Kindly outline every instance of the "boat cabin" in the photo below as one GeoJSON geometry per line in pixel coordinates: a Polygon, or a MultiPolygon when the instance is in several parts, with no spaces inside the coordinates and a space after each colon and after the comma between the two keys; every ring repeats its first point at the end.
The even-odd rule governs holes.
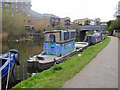
{"type": "Polygon", "coordinates": [[[52,55],[61,56],[70,52],[74,50],[75,50],[75,44],[76,34],[76,30],[55,30],[51,31],[46,31],[44,32],[44,36],[45,40],[42,54],[52,55]]]}

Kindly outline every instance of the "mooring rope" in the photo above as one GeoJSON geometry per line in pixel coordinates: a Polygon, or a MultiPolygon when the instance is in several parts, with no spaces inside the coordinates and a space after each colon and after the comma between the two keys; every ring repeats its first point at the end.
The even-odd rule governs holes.
{"type": "Polygon", "coordinates": [[[8,73],[6,86],[6,90],[7,90],[8,86],[9,80],[10,68],[10,52],[8,53],[9,55],[9,64],[8,73]]]}
{"type": "Polygon", "coordinates": [[[6,53],[2,55],[0,55],[0,58],[3,58],[9,55],[6,53]]]}

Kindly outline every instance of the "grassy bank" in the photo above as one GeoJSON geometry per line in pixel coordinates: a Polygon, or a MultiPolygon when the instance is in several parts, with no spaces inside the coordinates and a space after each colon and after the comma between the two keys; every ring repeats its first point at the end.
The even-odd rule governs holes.
{"type": "Polygon", "coordinates": [[[79,55],[76,55],[70,58],[66,61],[63,61],[65,62],[59,64],[58,66],[62,68],[59,70],[55,70],[56,67],[55,66],[49,69],[42,72],[43,73],[38,73],[32,77],[20,83],[13,88],[58,88],[62,87],[62,86],[65,82],[67,80],[73,77],[76,73],[80,72],[80,70],[82,70],[84,66],[90,62],[105,46],[109,43],[110,39],[111,38],[105,37],[106,39],[99,43],[95,45],[89,47],[80,54],[83,56],[79,57],[77,56],[79,55]]]}

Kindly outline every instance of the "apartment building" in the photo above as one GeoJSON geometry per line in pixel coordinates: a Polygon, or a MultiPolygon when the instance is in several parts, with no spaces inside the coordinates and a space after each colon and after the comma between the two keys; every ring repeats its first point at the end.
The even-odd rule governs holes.
{"type": "Polygon", "coordinates": [[[46,29],[48,30],[53,29],[54,29],[58,26],[56,25],[59,25],[61,24],[61,20],[60,17],[57,16],[52,14],[42,14],[38,13],[35,11],[31,10],[32,20],[32,25],[33,25],[35,30],[38,30],[42,32],[46,29]]]}
{"type": "Polygon", "coordinates": [[[90,19],[86,18],[82,19],[80,19],[74,20],[74,23],[81,25],[90,25],[90,19]]]}
{"type": "Polygon", "coordinates": [[[32,17],[30,13],[31,9],[32,4],[31,6],[31,0],[0,0],[0,6],[2,10],[10,10],[11,11],[11,15],[14,16],[18,13],[22,14],[22,15],[24,19],[24,23],[25,25],[23,26],[27,27],[31,27],[32,25],[32,17]]]}
{"type": "Polygon", "coordinates": [[[94,19],[84,18],[84,19],[80,19],[74,20],[74,24],[75,23],[82,26],[85,25],[100,25],[101,23],[100,24],[101,20],[100,18],[97,18],[93,20],[94,19]]]}
{"type": "Polygon", "coordinates": [[[95,21],[94,25],[100,25],[101,19],[100,18],[96,18],[95,21]]]}
{"type": "Polygon", "coordinates": [[[0,3],[0,7],[5,7],[6,10],[11,10],[12,13],[10,14],[14,16],[15,15],[17,14],[15,13],[21,13],[24,19],[24,25],[26,30],[30,31],[34,31],[34,30],[39,32],[43,32],[45,28],[46,29],[48,30],[52,29],[55,29],[57,26],[62,24],[63,25],[67,26],[67,27],[69,26],[71,22],[69,17],[61,18],[55,15],[51,14],[46,14],[48,13],[44,14],[41,14],[35,11],[31,10],[31,5],[32,7],[31,2],[31,0],[23,0],[25,1],[21,0],[3,0],[5,1],[0,3]]]}
{"type": "Polygon", "coordinates": [[[70,25],[71,23],[70,17],[65,17],[64,20],[64,25],[70,25]]]}

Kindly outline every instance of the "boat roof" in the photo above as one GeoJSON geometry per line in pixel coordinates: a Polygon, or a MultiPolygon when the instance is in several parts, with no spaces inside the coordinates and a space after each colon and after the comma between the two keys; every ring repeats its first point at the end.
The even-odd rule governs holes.
{"type": "Polygon", "coordinates": [[[94,36],[97,35],[98,36],[102,33],[96,32],[93,34],[89,34],[86,36],[94,36]]]}
{"type": "Polygon", "coordinates": [[[75,30],[53,30],[51,31],[46,31],[43,33],[54,33],[64,31],[64,32],[67,31],[77,31],[75,30]]]}

